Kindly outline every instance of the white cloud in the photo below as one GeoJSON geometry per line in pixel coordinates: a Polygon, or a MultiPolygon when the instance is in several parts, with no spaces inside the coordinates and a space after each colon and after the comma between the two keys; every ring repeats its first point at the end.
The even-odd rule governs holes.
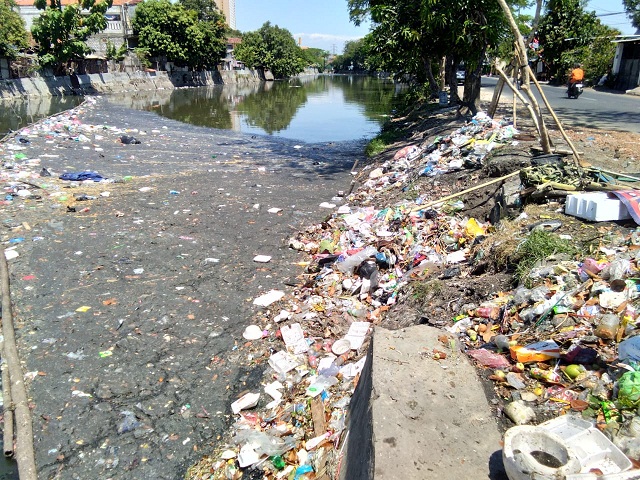
{"type": "Polygon", "coordinates": [[[294,33],[292,35],[297,42],[300,37],[302,40],[302,45],[305,46],[325,49],[333,52],[334,45],[336,53],[341,53],[345,42],[355,40],[362,38],[362,35],[339,35],[319,33],[294,33]]]}

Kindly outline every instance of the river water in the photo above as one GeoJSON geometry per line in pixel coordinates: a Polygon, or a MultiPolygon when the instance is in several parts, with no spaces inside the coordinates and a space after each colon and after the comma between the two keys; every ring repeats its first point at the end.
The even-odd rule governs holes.
{"type": "MultiPolygon", "coordinates": [[[[172,119],[199,126],[232,130],[248,134],[267,135],[309,142],[344,141],[375,137],[399,100],[404,87],[388,80],[365,76],[331,75],[317,75],[281,81],[241,85],[221,85],[209,87],[130,93],[108,96],[111,102],[137,109],[148,110],[172,119]]],[[[82,97],[45,97],[0,102],[0,138],[9,131],[15,130],[46,116],[74,107],[82,101],[82,97]]]]}
{"type": "MultiPolygon", "coordinates": [[[[108,97],[110,102],[131,108],[153,112],[159,115],[193,125],[234,131],[254,135],[267,135],[311,143],[349,141],[375,137],[401,97],[402,88],[391,81],[361,76],[321,76],[240,86],[232,85],[137,93],[108,97]]],[[[50,97],[0,103],[0,136],[34,122],[41,118],[72,108],[82,101],[83,97],[50,97]]],[[[18,479],[14,463],[0,460],[0,479],[18,479]]]]}

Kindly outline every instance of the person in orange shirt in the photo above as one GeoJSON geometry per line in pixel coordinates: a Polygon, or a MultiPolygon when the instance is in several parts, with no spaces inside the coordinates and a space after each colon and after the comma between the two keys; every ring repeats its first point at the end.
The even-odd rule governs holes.
{"type": "Polygon", "coordinates": [[[585,73],[584,71],[579,64],[576,64],[572,70],[570,74],[569,81],[569,87],[573,84],[582,82],[584,78],[585,73]]]}
{"type": "MultiPolygon", "coordinates": [[[[583,82],[585,73],[580,64],[575,64],[573,69],[571,71],[569,77],[568,88],[567,93],[570,97],[572,94],[574,89],[574,85],[583,82]]],[[[575,94],[576,99],[581,92],[579,92],[575,94]]]]}

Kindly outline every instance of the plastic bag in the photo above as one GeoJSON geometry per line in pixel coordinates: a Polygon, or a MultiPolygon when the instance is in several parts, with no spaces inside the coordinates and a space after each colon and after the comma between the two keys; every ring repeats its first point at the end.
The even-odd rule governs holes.
{"type": "Polygon", "coordinates": [[[623,374],[618,381],[618,404],[620,408],[629,409],[634,409],[640,406],[640,372],[636,371],[630,371],[623,374]]]}
{"type": "Polygon", "coordinates": [[[295,447],[297,441],[292,437],[283,438],[267,434],[267,433],[255,430],[239,430],[233,439],[236,444],[249,444],[257,454],[265,454],[269,456],[281,455],[295,447]]]}

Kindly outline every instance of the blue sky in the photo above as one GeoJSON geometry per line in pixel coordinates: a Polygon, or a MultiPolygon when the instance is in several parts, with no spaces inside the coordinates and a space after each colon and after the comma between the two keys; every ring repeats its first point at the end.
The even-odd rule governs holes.
{"type": "MultiPolygon", "coordinates": [[[[363,37],[368,31],[368,26],[355,27],[349,20],[347,0],[236,0],[236,28],[242,32],[257,30],[266,20],[290,31],[296,40],[301,39],[303,46],[321,48],[332,53],[341,54],[346,41],[363,37]]],[[[621,0],[589,0],[587,10],[594,10],[599,14],[624,12],[621,0]]],[[[624,35],[636,33],[625,14],[599,17],[602,22],[619,29],[624,35]]]]}
{"type": "Polygon", "coordinates": [[[368,26],[357,27],[350,22],[346,0],[236,0],[236,28],[243,32],[257,30],[267,21],[282,28],[289,30],[297,41],[301,37],[303,46],[321,48],[333,53],[341,54],[346,41],[361,38],[368,32],[368,26]]]}

